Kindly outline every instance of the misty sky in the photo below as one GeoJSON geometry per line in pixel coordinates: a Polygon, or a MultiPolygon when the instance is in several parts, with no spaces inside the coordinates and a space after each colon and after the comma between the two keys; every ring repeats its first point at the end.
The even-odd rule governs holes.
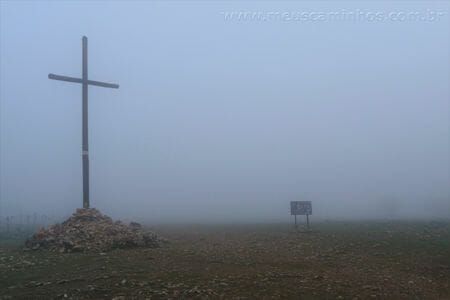
{"type": "Polygon", "coordinates": [[[1,150],[0,215],[27,213],[69,214],[82,205],[81,164],[81,88],[79,84],[48,80],[48,73],[81,77],[81,36],[89,38],[89,79],[121,84],[119,90],[89,87],[89,136],[91,205],[114,217],[124,216],[153,221],[206,220],[289,220],[289,200],[312,200],[314,216],[329,218],[377,216],[446,217],[450,216],[449,183],[449,2],[411,1],[362,3],[358,2],[263,2],[149,1],[51,2],[1,1],[0,46],[1,74],[1,150]],[[423,21],[361,20],[289,21],[277,19],[263,21],[226,19],[224,12],[245,11],[281,12],[354,11],[358,9],[366,12],[441,12],[439,19],[423,21]]]}

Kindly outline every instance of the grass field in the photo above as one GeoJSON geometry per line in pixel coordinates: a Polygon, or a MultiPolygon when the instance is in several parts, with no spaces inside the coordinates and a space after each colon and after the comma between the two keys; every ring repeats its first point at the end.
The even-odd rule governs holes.
{"type": "Polygon", "coordinates": [[[148,226],[151,230],[167,238],[169,242],[156,249],[115,250],[107,253],[50,253],[42,251],[23,251],[22,247],[26,234],[4,234],[0,236],[0,299],[98,298],[135,299],[198,298],[255,299],[450,299],[450,222],[324,222],[314,224],[312,232],[296,231],[288,224],[234,225],[172,225],[148,226]]]}

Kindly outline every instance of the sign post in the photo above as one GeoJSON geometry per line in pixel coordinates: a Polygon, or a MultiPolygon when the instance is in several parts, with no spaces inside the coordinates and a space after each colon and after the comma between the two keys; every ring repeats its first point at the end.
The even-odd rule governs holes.
{"type": "Polygon", "coordinates": [[[291,201],[290,203],[291,211],[291,215],[294,215],[295,221],[295,228],[297,228],[297,215],[306,215],[306,224],[308,231],[310,228],[309,219],[309,215],[312,215],[312,205],[311,201],[291,201]]]}

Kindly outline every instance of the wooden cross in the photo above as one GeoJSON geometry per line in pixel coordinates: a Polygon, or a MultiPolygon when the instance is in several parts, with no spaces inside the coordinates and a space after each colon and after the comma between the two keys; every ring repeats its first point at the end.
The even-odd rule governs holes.
{"type": "Polygon", "coordinates": [[[82,78],[77,78],[71,77],[52,74],[47,75],[49,79],[73,82],[82,84],[82,171],[83,193],[83,208],[89,208],[90,205],[89,200],[89,169],[88,146],[88,85],[92,85],[111,88],[119,88],[119,84],[114,84],[97,81],[89,80],[88,77],[87,37],[83,35],[82,42],[82,78]]]}

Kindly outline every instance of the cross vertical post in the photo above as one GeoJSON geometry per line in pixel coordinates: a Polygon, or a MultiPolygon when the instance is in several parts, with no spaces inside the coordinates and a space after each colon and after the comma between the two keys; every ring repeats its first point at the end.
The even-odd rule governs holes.
{"type": "Polygon", "coordinates": [[[89,189],[89,163],[88,140],[88,86],[91,85],[110,88],[119,88],[118,84],[89,80],[88,77],[88,60],[87,37],[83,35],[82,42],[82,78],[77,78],[52,74],[51,72],[48,76],[49,79],[78,83],[82,83],[82,174],[83,196],[83,208],[90,208],[89,189]]]}
{"type": "Polygon", "coordinates": [[[88,140],[88,71],[87,44],[87,38],[83,35],[82,42],[82,166],[83,188],[83,208],[90,208],[89,197],[89,163],[88,140]]]}

